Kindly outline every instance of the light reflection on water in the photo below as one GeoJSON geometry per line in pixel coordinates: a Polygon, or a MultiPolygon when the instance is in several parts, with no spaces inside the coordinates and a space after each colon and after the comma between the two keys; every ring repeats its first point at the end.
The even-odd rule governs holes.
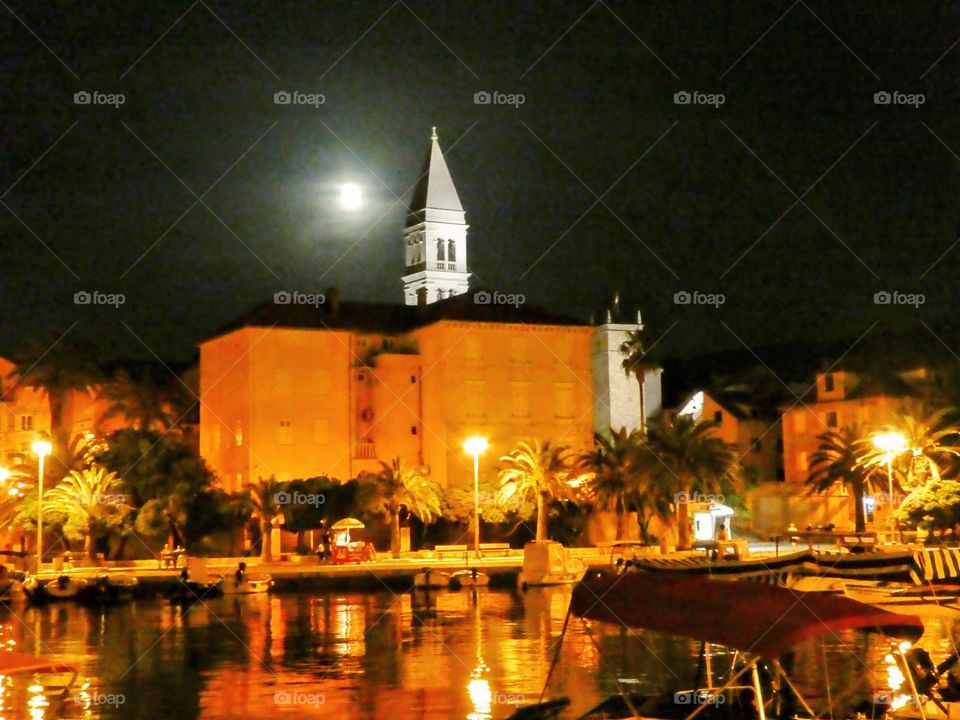
{"type": "MultiPolygon", "coordinates": [[[[99,613],[68,605],[0,611],[0,646],[41,654],[69,655],[77,659],[82,672],[70,700],[63,708],[47,707],[43,695],[29,691],[37,677],[0,677],[0,720],[36,717],[107,718],[196,718],[331,717],[393,720],[435,718],[494,720],[508,716],[518,705],[538,701],[557,647],[569,599],[569,588],[549,588],[520,594],[506,590],[482,590],[409,595],[342,593],[224,598],[187,610],[159,601],[144,601],[99,613]]],[[[635,680],[629,688],[653,693],[688,686],[696,675],[698,644],[678,638],[571,620],[546,697],[570,695],[572,717],[617,691],[617,678],[635,680]]],[[[853,690],[852,702],[872,695],[872,682],[882,682],[887,641],[869,634],[847,633],[798,647],[795,668],[797,683],[815,701],[824,699],[827,679],[836,691],[853,690]]],[[[929,618],[923,644],[937,660],[949,652],[960,628],[959,615],[929,618]]],[[[717,649],[713,667],[721,667],[727,655],[717,649]]]]}

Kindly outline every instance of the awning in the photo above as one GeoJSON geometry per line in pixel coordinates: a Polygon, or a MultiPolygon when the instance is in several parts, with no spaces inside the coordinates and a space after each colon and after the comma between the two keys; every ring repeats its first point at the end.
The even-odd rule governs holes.
{"type": "Polygon", "coordinates": [[[21,672],[76,673],[77,669],[71,662],[52,657],[39,657],[28,654],[13,651],[7,652],[0,651],[0,674],[5,675],[21,672]]]}
{"type": "Polygon", "coordinates": [[[850,629],[873,629],[895,637],[915,640],[923,633],[923,624],[919,617],[894,613],[843,597],[813,592],[807,593],[752,583],[727,582],[669,574],[626,573],[620,576],[588,576],[573,590],[570,612],[592,619],[707,641],[769,658],[776,658],[793,646],[805,640],[850,629]]]}

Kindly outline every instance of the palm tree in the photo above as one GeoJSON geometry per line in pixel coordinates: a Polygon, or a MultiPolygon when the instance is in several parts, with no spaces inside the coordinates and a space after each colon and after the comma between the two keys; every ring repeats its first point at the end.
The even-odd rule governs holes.
{"type": "Polygon", "coordinates": [[[498,502],[503,505],[517,504],[529,501],[532,495],[536,501],[536,542],[547,541],[548,519],[547,514],[549,503],[552,499],[564,499],[572,496],[572,485],[579,479],[573,477],[571,458],[567,446],[556,446],[547,441],[542,442],[538,440],[532,443],[520,442],[512,452],[499,459],[506,465],[498,473],[500,487],[498,491],[498,502]]]}
{"type": "Polygon", "coordinates": [[[363,479],[359,493],[358,504],[372,513],[385,516],[391,527],[391,550],[394,558],[400,558],[400,514],[404,510],[426,523],[431,522],[441,515],[441,489],[439,485],[420,472],[419,468],[405,464],[397,457],[389,463],[381,462],[381,470],[376,473],[368,473],[363,479]]]}
{"type": "Polygon", "coordinates": [[[651,424],[649,442],[650,452],[643,457],[651,481],[662,493],[664,489],[674,488],[674,499],[678,509],[678,549],[686,550],[691,547],[690,525],[688,501],[694,492],[722,494],[724,490],[738,491],[743,482],[736,449],[715,435],[717,422],[699,420],[687,415],[664,417],[651,424]]]}
{"type": "Polygon", "coordinates": [[[860,442],[858,429],[854,426],[834,431],[828,431],[818,436],[819,446],[811,457],[808,476],[806,483],[810,488],[810,494],[826,492],[837,485],[846,486],[854,498],[855,506],[855,532],[865,532],[864,496],[877,467],[865,462],[867,450],[865,445],[860,442]]]}
{"type": "Polygon", "coordinates": [[[114,473],[101,466],[97,466],[80,471],[72,470],[57,486],[43,493],[43,516],[51,515],[65,520],[64,525],[68,532],[75,532],[85,539],[86,553],[91,560],[95,559],[96,534],[99,528],[119,525],[132,509],[121,491],[122,486],[121,479],[114,473]]]}
{"type": "Polygon", "coordinates": [[[259,478],[259,483],[247,483],[247,488],[252,506],[252,515],[257,518],[259,525],[261,549],[261,559],[265,562],[271,561],[272,557],[270,535],[272,528],[272,520],[280,513],[282,506],[280,502],[286,487],[286,483],[277,481],[272,474],[268,479],[259,478]]]}
{"type": "MultiPolygon", "coordinates": [[[[944,467],[954,458],[960,457],[960,448],[956,444],[960,439],[960,427],[952,422],[957,412],[956,408],[946,407],[927,415],[918,406],[901,411],[892,428],[904,437],[907,460],[907,467],[903,477],[907,490],[925,484],[928,479],[941,479],[944,467]]],[[[871,438],[867,437],[859,441],[862,446],[862,462],[868,467],[886,466],[889,459],[886,453],[874,445],[871,438]]]]}
{"type": "Polygon", "coordinates": [[[97,421],[101,424],[115,417],[123,418],[134,428],[140,430],[157,430],[164,431],[170,429],[177,420],[176,398],[169,388],[155,381],[149,368],[146,368],[138,379],[133,377],[127,369],[118,369],[112,379],[101,388],[98,396],[107,402],[107,407],[97,421]]]}
{"type": "Polygon", "coordinates": [[[642,326],[638,330],[630,331],[626,340],[620,346],[621,353],[625,356],[622,362],[624,372],[635,376],[639,385],[640,409],[640,420],[639,429],[645,437],[647,430],[647,417],[644,386],[645,377],[648,371],[655,369],[660,366],[651,360],[648,355],[644,330],[642,326]]]}
{"type": "Polygon", "coordinates": [[[14,381],[14,388],[20,385],[32,387],[46,394],[49,406],[51,439],[53,444],[52,458],[61,458],[66,442],[63,424],[63,411],[68,394],[73,391],[86,392],[94,388],[101,376],[101,371],[94,361],[89,350],[70,344],[64,339],[51,343],[36,341],[32,343],[16,358],[15,366],[6,379],[14,381]]]}
{"type": "Polygon", "coordinates": [[[643,445],[643,434],[638,430],[629,432],[623,427],[615,431],[611,429],[609,436],[598,433],[594,435],[594,449],[579,456],[578,461],[581,468],[592,475],[592,488],[595,501],[598,505],[616,513],[617,521],[616,540],[624,540],[628,496],[632,495],[638,483],[636,456],[639,448],[643,445]]]}

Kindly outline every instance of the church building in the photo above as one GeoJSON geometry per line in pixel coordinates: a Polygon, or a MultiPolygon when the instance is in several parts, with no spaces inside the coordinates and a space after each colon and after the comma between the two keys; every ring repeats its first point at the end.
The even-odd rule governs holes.
{"type": "MultiPolygon", "coordinates": [[[[443,485],[472,483],[473,463],[463,448],[464,439],[475,434],[487,438],[490,447],[480,458],[481,481],[495,482],[498,460],[520,441],[549,440],[579,453],[591,447],[594,430],[606,431],[611,424],[639,425],[638,384],[620,367],[619,343],[640,325],[613,318],[599,326],[529,307],[476,302],[469,284],[466,216],[434,129],[423,175],[414,192],[403,236],[403,304],[345,301],[331,290],[319,306],[267,301],[200,345],[200,451],[225,489],[234,491],[271,476],[283,481],[324,475],[346,481],[396,458],[420,467],[443,485]]],[[[648,416],[659,410],[659,378],[656,374],[646,405],[648,416]]]]}

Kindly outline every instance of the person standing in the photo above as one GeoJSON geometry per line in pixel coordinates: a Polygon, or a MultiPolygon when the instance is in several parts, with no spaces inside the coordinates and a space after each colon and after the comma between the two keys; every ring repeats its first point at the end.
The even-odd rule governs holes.
{"type": "Polygon", "coordinates": [[[331,546],[332,538],[332,533],[331,531],[324,521],[324,525],[322,531],[321,539],[323,550],[323,556],[325,561],[330,561],[332,558],[331,546]]]}

